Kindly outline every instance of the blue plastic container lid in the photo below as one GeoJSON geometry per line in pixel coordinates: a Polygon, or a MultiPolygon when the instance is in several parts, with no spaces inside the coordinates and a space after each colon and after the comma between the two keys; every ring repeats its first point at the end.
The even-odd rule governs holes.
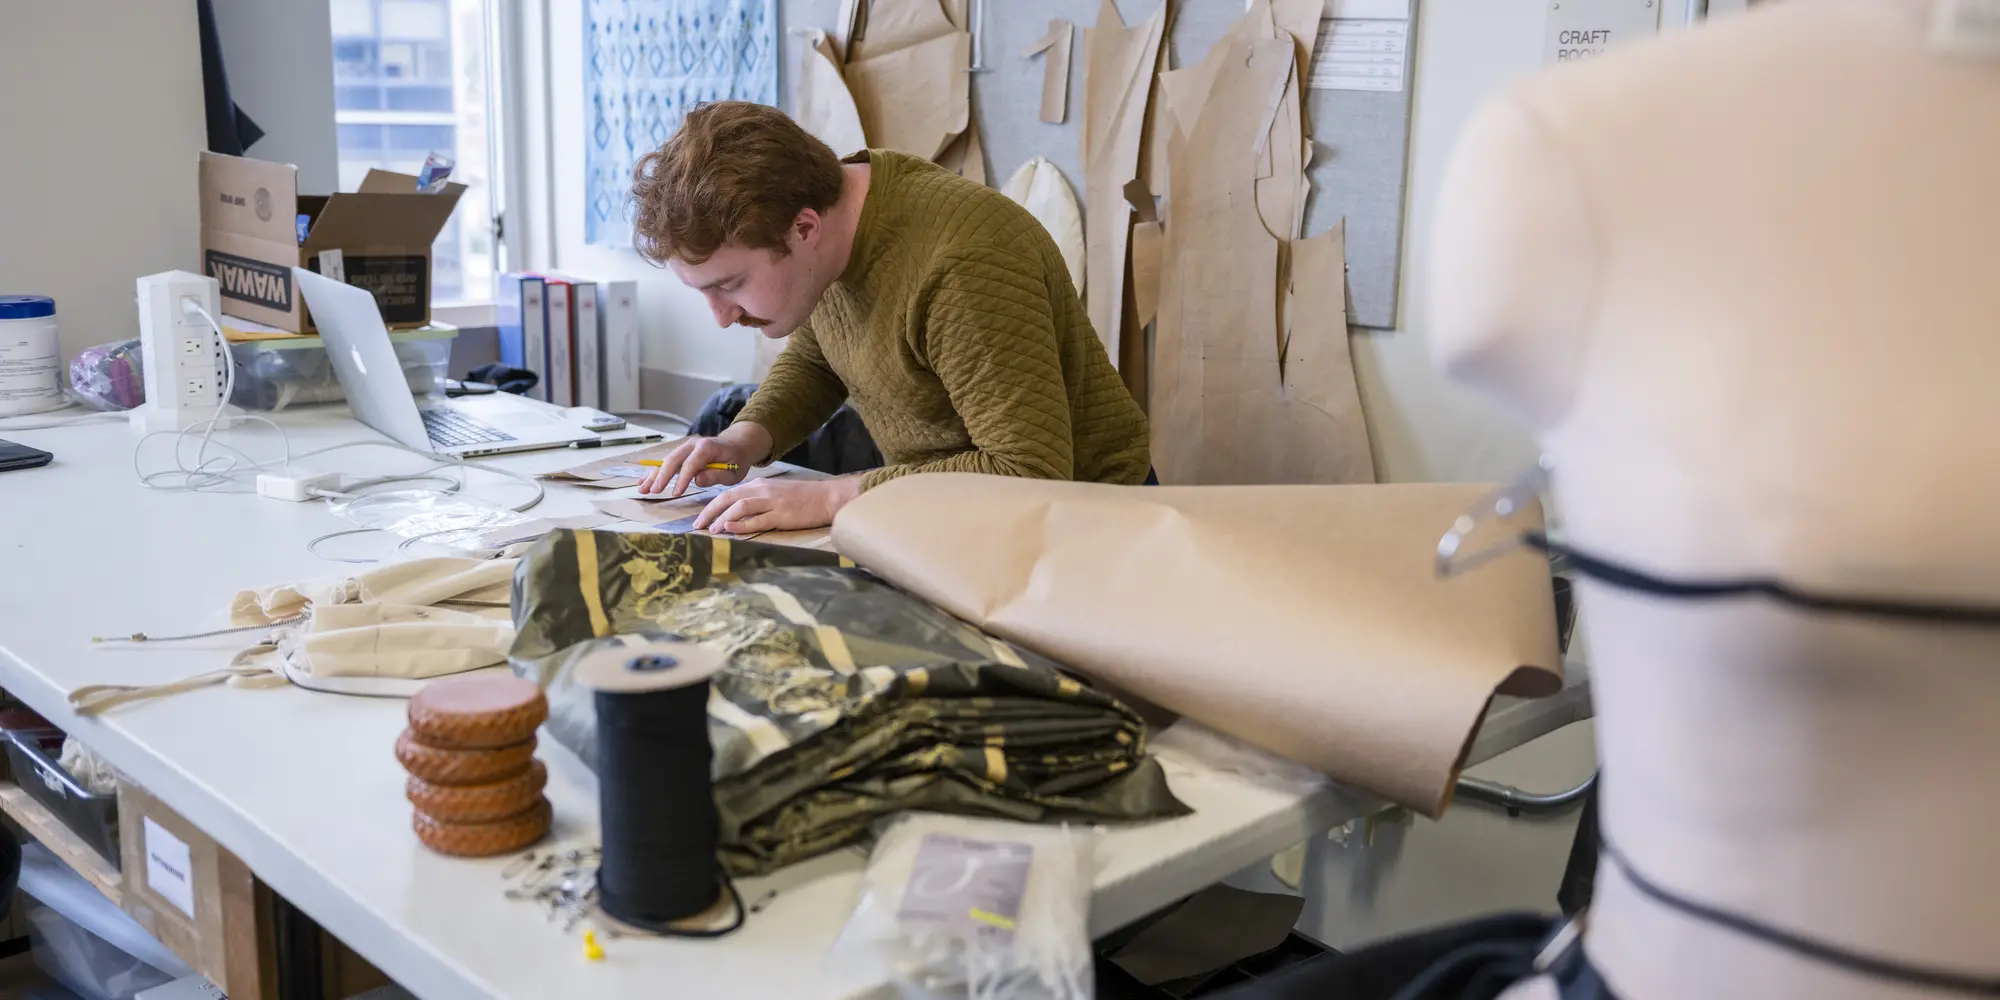
{"type": "Polygon", "coordinates": [[[0,295],[0,320],[40,318],[54,316],[56,311],[54,300],[48,296],[30,295],[0,295]]]}

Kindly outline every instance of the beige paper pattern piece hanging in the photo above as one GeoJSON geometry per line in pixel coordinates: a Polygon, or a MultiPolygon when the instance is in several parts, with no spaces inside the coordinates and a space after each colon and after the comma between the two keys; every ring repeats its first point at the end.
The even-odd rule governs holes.
{"type": "Polygon", "coordinates": [[[1285,487],[1145,488],[950,474],[904,477],[870,491],[841,511],[833,530],[837,550],[876,574],[1007,640],[1023,644],[1115,689],[1429,814],[1440,813],[1493,693],[1542,696],[1561,689],[1548,562],[1525,549],[1449,581],[1436,578],[1431,563],[1437,538],[1487,487],[1450,484],[1285,487]]]}
{"type": "Polygon", "coordinates": [[[1066,20],[1050,20],[1048,33],[1021,54],[1024,59],[1044,55],[1044,74],[1041,98],[1040,119],[1045,123],[1062,124],[1067,117],[1069,75],[1075,29],[1073,23],[1066,20]]]}
{"type": "Polygon", "coordinates": [[[801,66],[795,97],[798,124],[833,149],[836,155],[843,157],[868,147],[859,113],[842,72],[831,38],[823,31],[809,29],[807,36],[808,45],[801,66]]]}
{"type": "Polygon", "coordinates": [[[1322,235],[1292,243],[1286,316],[1291,323],[1283,338],[1283,392],[1278,398],[1289,404],[1275,408],[1286,422],[1275,440],[1270,465],[1299,473],[1291,481],[1326,484],[1376,483],[1373,455],[1353,365],[1346,305],[1344,221],[1322,235]]]}
{"type": "MultiPolygon", "coordinates": [[[[985,166],[985,157],[976,118],[969,105],[964,130],[933,160],[946,169],[982,185],[989,184],[985,166]]],[[[970,32],[970,0],[943,0],[945,13],[954,27],[961,31],[970,32]]]]}
{"type": "Polygon", "coordinates": [[[966,128],[934,161],[946,169],[982,185],[987,185],[988,179],[985,169],[985,157],[976,120],[968,115],[966,128]]]}
{"type": "Polygon", "coordinates": [[[874,147],[892,149],[936,161],[970,124],[969,79],[970,35],[953,24],[937,0],[874,0],[867,17],[865,37],[851,45],[845,77],[868,139],[874,147]]]}
{"type": "MultiPolygon", "coordinates": [[[[1163,264],[1164,244],[1164,226],[1158,215],[1155,199],[1145,180],[1141,178],[1126,184],[1123,193],[1132,210],[1134,221],[1131,238],[1131,294],[1135,331],[1141,331],[1154,323],[1158,309],[1160,273],[1163,264]]],[[[1135,396],[1144,400],[1147,395],[1135,391],[1135,396]]]]}
{"type": "Polygon", "coordinates": [[[1051,235],[1063,256],[1073,283],[1079,295],[1083,294],[1085,277],[1084,269],[1085,247],[1081,209],[1067,180],[1052,162],[1043,157],[1035,157],[1022,165],[1001,189],[1004,195],[1027,209],[1051,235]]]}
{"type": "Polygon", "coordinates": [[[1177,10],[1173,0],[1163,0],[1164,21],[1160,52],[1156,58],[1156,82],[1150,89],[1146,122],[1143,128],[1138,176],[1152,193],[1165,198],[1170,196],[1169,146],[1173,128],[1172,114],[1163,89],[1156,83],[1169,63],[1169,40],[1177,10]]]}
{"type": "Polygon", "coordinates": [[[1125,284],[1131,217],[1121,189],[1137,175],[1139,148],[1166,20],[1165,4],[1137,28],[1126,28],[1111,0],[1101,0],[1099,20],[1088,36],[1082,152],[1086,173],[1085,193],[1086,277],[1091,293],[1086,300],[1088,316],[1114,364],[1120,364],[1125,300],[1125,284]]]}
{"type": "MultiPolygon", "coordinates": [[[[1374,467],[1346,336],[1344,233],[1340,228],[1310,240],[1299,239],[1309,187],[1298,38],[1280,28],[1268,0],[1258,0],[1201,64],[1166,74],[1163,81],[1176,125],[1172,144],[1175,187],[1165,239],[1151,406],[1155,464],[1163,482],[1172,484],[1372,482],[1374,467]]],[[[1280,13],[1302,21],[1299,4],[1281,0],[1280,13]]]]}

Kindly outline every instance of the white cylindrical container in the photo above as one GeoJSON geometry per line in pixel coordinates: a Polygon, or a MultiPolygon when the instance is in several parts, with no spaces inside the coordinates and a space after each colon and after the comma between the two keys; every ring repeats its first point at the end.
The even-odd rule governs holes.
{"type": "Polygon", "coordinates": [[[63,403],[60,346],[54,301],[46,296],[28,295],[0,295],[0,416],[35,413],[60,407],[63,403]]]}

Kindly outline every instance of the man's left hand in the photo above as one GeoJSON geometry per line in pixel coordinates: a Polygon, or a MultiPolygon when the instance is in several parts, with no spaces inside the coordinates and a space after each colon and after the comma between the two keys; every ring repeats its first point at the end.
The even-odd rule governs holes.
{"type": "Polygon", "coordinates": [[[809,529],[830,525],[836,513],[859,494],[861,482],[858,476],[813,480],[790,480],[778,477],[759,478],[732,489],[710,502],[694,522],[695,529],[735,534],[752,534],[765,531],[809,529]]]}

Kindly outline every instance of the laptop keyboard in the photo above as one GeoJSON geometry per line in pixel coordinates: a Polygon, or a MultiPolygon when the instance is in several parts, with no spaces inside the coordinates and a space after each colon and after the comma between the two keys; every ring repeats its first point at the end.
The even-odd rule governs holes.
{"type": "Polygon", "coordinates": [[[440,447],[456,447],[516,440],[512,436],[449,408],[425,408],[420,411],[427,434],[433,445],[440,447]]]}

